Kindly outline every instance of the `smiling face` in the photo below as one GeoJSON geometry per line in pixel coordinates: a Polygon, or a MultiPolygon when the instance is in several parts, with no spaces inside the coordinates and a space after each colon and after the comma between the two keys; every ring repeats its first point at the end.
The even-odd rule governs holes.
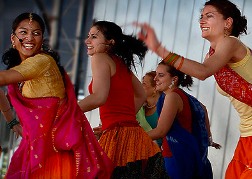
{"type": "Polygon", "coordinates": [[[86,38],[85,43],[87,46],[87,54],[91,56],[95,54],[96,53],[106,53],[110,47],[110,41],[106,40],[103,34],[98,29],[96,26],[93,26],[90,30],[87,39],[86,38]]]}
{"type": "Polygon", "coordinates": [[[11,41],[12,43],[18,51],[22,61],[29,57],[33,56],[40,52],[41,50],[42,45],[43,41],[43,35],[42,30],[39,24],[39,23],[34,20],[24,19],[26,20],[21,21],[11,36],[11,41]],[[22,42],[19,41],[19,39],[22,39],[22,42]]]}
{"type": "Polygon", "coordinates": [[[167,66],[163,64],[159,64],[156,69],[156,75],[154,80],[156,81],[156,90],[165,92],[166,93],[170,90],[169,86],[170,86],[174,77],[171,76],[170,73],[167,72],[167,68],[168,68],[167,66]]]}
{"type": "Polygon", "coordinates": [[[224,29],[226,25],[226,20],[224,20],[223,15],[219,13],[215,7],[210,5],[206,5],[203,9],[200,18],[200,27],[202,31],[202,37],[210,41],[216,39],[214,38],[224,37],[224,29]]]}

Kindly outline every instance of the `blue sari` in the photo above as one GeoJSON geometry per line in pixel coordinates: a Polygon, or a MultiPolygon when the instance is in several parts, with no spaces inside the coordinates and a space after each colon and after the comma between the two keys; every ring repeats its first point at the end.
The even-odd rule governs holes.
{"type": "Polygon", "coordinates": [[[208,136],[206,128],[205,119],[205,114],[203,109],[198,100],[189,94],[185,93],[188,97],[192,113],[192,133],[188,132],[186,129],[182,128],[178,121],[179,120],[175,120],[173,124],[166,137],[169,146],[172,153],[172,157],[165,157],[165,164],[166,170],[169,175],[172,179],[212,179],[213,177],[211,164],[207,157],[208,153],[208,136]]]}

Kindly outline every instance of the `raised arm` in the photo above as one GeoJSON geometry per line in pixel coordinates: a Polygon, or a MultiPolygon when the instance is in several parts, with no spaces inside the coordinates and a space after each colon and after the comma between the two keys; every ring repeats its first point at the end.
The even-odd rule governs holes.
{"type": "MultiPolygon", "coordinates": [[[[179,56],[178,60],[171,64],[186,74],[188,74],[201,80],[204,80],[215,73],[227,64],[233,58],[238,55],[236,53],[237,48],[242,48],[241,43],[236,38],[229,37],[220,41],[215,47],[215,53],[204,61],[203,63],[200,63],[195,60],[192,60],[185,58],[182,61],[182,55],[174,54],[179,56]]],[[[149,24],[145,23],[133,23],[142,29],[138,34],[138,38],[144,41],[148,48],[157,54],[158,56],[167,61],[170,61],[167,58],[172,52],[165,48],[157,38],[154,30],[149,24]]]]}

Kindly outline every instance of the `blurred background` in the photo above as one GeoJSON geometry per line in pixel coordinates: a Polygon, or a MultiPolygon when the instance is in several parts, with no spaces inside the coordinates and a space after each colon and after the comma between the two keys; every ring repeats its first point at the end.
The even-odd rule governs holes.
{"type": "MultiPolygon", "coordinates": [[[[86,47],[83,42],[87,35],[93,19],[113,21],[122,27],[124,33],[136,35],[139,30],[131,25],[132,21],[148,22],[155,28],[157,35],[160,40],[168,49],[181,55],[199,62],[202,62],[209,48],[208,42],[201,38],[201,32],[199,26],[200,11],[206,0],[22,0],[0,0],[0,52],[2,56],[4,51],[10,47],[10,38],[12,22],[17,15],[24,12],[34,12],[42,16],[47,26],[46,38],[53,49],[59,52],[61,58],[61,62],[67,71],[75,87],[76,96],[80,99],[88,95],[87,86],[91,79],[90,63],[89,58],[86,54],[86,47]]],[[[210,77],[204,81],[194,80],[194,84],[190,91],[185,90],[196,97],[207,107],[209,115],[212,133],[214,141],[219,143],[223,146],[220,150],[209,148],[209,158],[212,164],[215,179],[222,179],[228,164],[231,159],[239,137],[239,117],[236,112],[230,104],[229,100],[222,96],[216,91],[214,78],[210,77]]],[[[7,128],[5,120],[0,115],[0,144],[4,150],[0,158],[0,179],[5,173],[12,155],[19,143],[20,139],[15,139],[11,131],[7,128]]],[[[241,36],[241,40],[250,47],[252,47],[252,0],[230,0],[235,3],[242,12],[247,17],[248,23],[247,36],[241,36]]],[[[158,63],[161,59],[151,52],[148,52],[142,66],[138,65],[136,74],[140,80],[145,73],[155,69],[158,63]]],[[[86,115],[92,127],[98,126],[100,122],[98,110],[94,110],[85,114],[86,115]]],[[[0,69],[5,69],[5,66],[0,61],[0,69]]]]}

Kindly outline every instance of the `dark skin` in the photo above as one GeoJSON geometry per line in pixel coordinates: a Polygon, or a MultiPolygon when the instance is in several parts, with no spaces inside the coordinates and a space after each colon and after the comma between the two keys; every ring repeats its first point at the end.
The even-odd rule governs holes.
{"type": "MultiPolygon", "coordinates": [[[[3,90],[0,89],[0,109],[2,113],[5,118],[7,123],[11,122],[15,117],[14,113],[13,112],[9,102],[3,90]]],[[[22,136],[22,128],[20,124],[18,124],[13,126],[12,130],[15,134],[16,138],[19,138],[17,137],[22,136]]]]}
{"type": "MultiPolygon", "coordinates": [[[[41,28],[38,22],[34,21],[30,21],[29,19],[24,19],[26,20],[21,21],[14,32],[11,35],[11,41],[13,48],[14,48],[19,51],[18,52],[20,56],[22,61],[39,53],[40,53],[41,48],[43,41],[43,36],[41,28]],[[19,39],[22,39],[22,42],[19,41],[19,39]]],[[[4,70],[0,71],[0,86],[3,86],[28,80],[30,79],[25,79],[20,73],[14,70],[10,69],[8,70],[4,70]]],[[[21,125],[18,124],[14,126],[12,130],[16,133],[16,137],[21,136],[22,136],[22,129],[21,125]]],[[[4,113],[5,119],[6,117],[7,122],[9,122],[14,118],[12,112],[12,110],[9,110],[4,113]]],[[[9,106],[8,100],[4,98],[4,96],[1,97],[2,102],[1,100],[2,109],[0,105],[1,110],[7,109],[7,106],[9,106]]]]}

